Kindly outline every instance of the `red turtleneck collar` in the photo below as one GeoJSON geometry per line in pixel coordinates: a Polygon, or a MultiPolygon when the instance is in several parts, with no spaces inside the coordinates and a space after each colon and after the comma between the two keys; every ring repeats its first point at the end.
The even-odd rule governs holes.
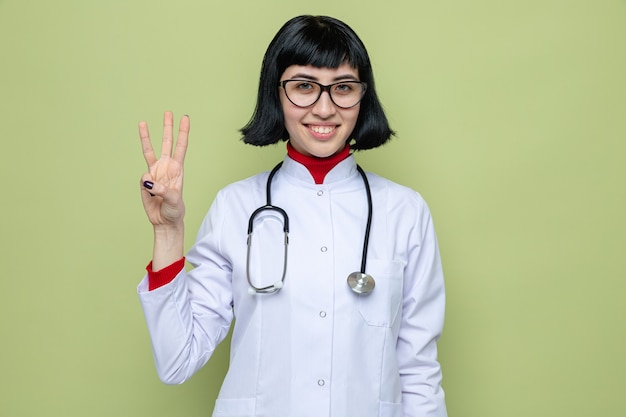
{"type": "Polygon", "coordinates": [[[290,158],[304,165],[308,169],[316,184],[322,184],[327,173],[340,162],[347,158],[350,154],[350,148],[348,143],[343,150],[327,158],[321,158],[304,155],[299,152],[287,141],[287,151],[290,158]]]}

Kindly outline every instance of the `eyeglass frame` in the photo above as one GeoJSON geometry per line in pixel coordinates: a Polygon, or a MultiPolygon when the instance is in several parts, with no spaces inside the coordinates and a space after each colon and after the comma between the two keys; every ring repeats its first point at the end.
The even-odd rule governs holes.
{"type": "Polygon", "coordinates": [[[342,109],[349,109],[354,107],[358,105],[362,100],[367,90],[367,83],[361,81],[355,80],[346,80],[333,83],[328,85],[324,85],[318,82],[310,80],[304,79],[289,79],[285,80],[279,81],[279,86],[285,91],[285,95],[290,102],[294,105],[300,108],[306,108],[312,106],[318,102],[321,96],[325,92],[327,92],[332,103],[336,106],[342,109]],[[309,105],[303,106],[296,104],[289,96],[285,87],[287,83],[293,81],[299,81],[314,84],[320,87],[320,91],[317,98],[309,105]],[[333,99],[331,92],[331,87],[342,84],[346,84],[347,83],[356,83],[360,84],[363,88],[361,96],[357,102],[351,106],[347,107],[342,106],[337,104],[333,99]]]}

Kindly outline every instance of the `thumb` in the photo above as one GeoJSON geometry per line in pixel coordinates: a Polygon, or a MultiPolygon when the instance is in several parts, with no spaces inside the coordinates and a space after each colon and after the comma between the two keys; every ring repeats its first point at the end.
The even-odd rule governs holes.
{"type": "Polygon", "coordinates": [[[142,178],[140,182],[141,188],[145,193],[151,197],[161,197],[166,205],[173,206],[178,206],[180,203],[181,197],[179,192],[175,189],[167,187],[167,186],[157,182],[147,173],[142,178]]]}
{"type": "Polygon", "coordinates": [[[159,195],[159,191],[164,194],[163,186],[157,183],[156,184],[150,174],[146,173],[142,177],[140,181],[140,187],[142,191],[147,192],[150,196],[155,197],[153,196],[159,195]]]}

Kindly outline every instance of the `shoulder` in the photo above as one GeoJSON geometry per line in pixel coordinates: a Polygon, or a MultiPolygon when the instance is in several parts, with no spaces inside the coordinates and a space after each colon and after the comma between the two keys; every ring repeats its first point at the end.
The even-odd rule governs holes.
{"type": "Polygon", "coordinates": [[[389,203],[395,205],[401,204],[417,207],[427,206],[426,202],[420,193],[409,187],[395,182],[376,174],[367,171],[367,177],[373,193],[384,194],[389,203]]]}
{"type": "Polygon", "coordinates": [[[226,217],[231,217],[237,213],[249,211],[251,207],[261,205],[265,194],[265,183],[268,176],[268,172],[263,172],[256,175],[230,183],[219,190],[216,194],[204,219],[222,223],[226,217]]]}
{"type": "Polygon", "coordinates": [[[259,190],[265,190],[265,186],[269,173],[270,172],[262,172],[250,177],[236,181],[227,185],[218,191],[216,198],[217,201],[223,200],[244,199],[249,198],[254,194],[259,192],[259,190]]]}
{"type": "Polygon", "coordinates": [[[219,190],[215,196],[202,222],[199,232],[199,236],[204,236],[210,231],[220,230],[224,227],[230,227],[232,222],[240,222],[242,218],[246,217],[258,206],[262,205],[265,198],[265,183],[268,173],[264,172],[229,184],[219,190]]]}
{"type": "Polygon", "coordinates": [[[368,173],[368,178],[372,191],[374,218],[378,217],[378,221],[383,222],[399,241],[416,242],[420,247],[428,236],[434,237],[428,241],[436,243],[433,219],[430,209],[426,201],[419,192],[407,186],[395,182],[375,174],[368,173]]]}
{"type": "Polygon", "coordinates": [[[432,215],[429,207],[426,201],[419,192],[409,187],[372,173],[367,173],[368,180],[372,191],[372,195],[374,210],[380,212],[384,213],[386,221],[389,225],[396,225],[395,230],[411,230],[416,231],[419,235],[423,235],[432,225],[432,215]]]}

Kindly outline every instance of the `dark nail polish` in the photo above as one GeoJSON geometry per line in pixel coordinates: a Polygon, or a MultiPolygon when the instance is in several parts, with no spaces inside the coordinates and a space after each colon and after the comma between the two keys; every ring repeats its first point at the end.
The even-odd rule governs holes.
{"type": "Polygon", "coordinates": [[[150,181],[144,181],[143,186],[147,189],[151,190],[153,187],[154,183],[150,181]]]}

